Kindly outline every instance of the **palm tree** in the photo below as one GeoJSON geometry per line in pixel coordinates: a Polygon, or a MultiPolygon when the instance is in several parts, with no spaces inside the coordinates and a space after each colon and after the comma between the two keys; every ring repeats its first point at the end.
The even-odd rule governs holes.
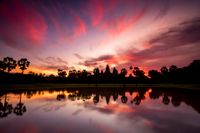
{"type": "Polygon", "coordinates": [[[18,65],[22,71],[22,75],[24,71],[25,70],[29,67],[30,63],[26,58],[22,58],[18,61],[18,65]]]}
{"type": "Polygon", "coordinates": [[[17,65],[16,60],[12,59],[14,58],[9,57],[5,57],[3,60],[7,69],[8,73],[9,72],[13,69],[15,69],[17,65]]]}
{"type": "Polygon", "coordinates": [[[14,109],[14,113],[17,115],[22,116],[24,112],[25,114],[26,111],[26,105],[25,107],[24,103],[21,102],[21,92],[20,95],[20,101],[19,102],[14,109]]]}

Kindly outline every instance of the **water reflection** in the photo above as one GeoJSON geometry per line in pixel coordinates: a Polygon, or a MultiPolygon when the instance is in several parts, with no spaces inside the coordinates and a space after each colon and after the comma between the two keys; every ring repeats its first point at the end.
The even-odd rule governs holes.
{"type": "Polygon", "coordinates": [[[196,124],[200,122],[200,107],[199,100],[200,102],[199,91],[191,91],[183,90],[179,91],[173,88],[164,88],[166,89],[158,88],[82,88],[78,89],[70,88],[68,89],[38,89],[16,90],[4,90],[0,92],[0,130],[7,132],[14,132],[16,128],[19,132],[27,126],[33,126],[40,127],[41,132],[60,132],[60,128],[64,132],[75,132],[79,132],[83,130],[89,132],[105,132],[108,130],[114,132],[130,132],[134,129],[138,132],[171,132],[175,125],[182,128],[176,131],[186,132],[193,128],[193,132],[199,131],[200,127],[196,124]],[[21,119],[19,118],[23,118],[24,124],[20,123],[21,119]],[[8,125],[14,128],[8,128],[8,125]],[[54,125],[60,126],[55,128],[54,125]],[[67,128],[65,123],[68,123],[67,128]]]}
{"type": "Polygon", "coordinates": [[[111,100],[116,101],[120,96],[121,103],[126,104],[129,102],[132,104],[138,105],[142,104],[140,103],[145,100],[147,95],[150,99],[157,99],[161,98],[164,105],[170,105],[170,101],[174,107],[176,107],[180,106],[182,102],[183,102],[190,106],[196,111],[200,114],[200,108],[199,104],[200,98],[197,91],[185,91],[187,90],[177,91],[172,88],[167,89],[155,88],[154,89],[150,88],[136,88],[138,89],[130,88],[118,88],[120,89],[112,88],[86,88],[76,89],[72,88],[74,89],[61,89],[63,90],[58,89],[52,90],[53,89],[45,90],[47,89],[41,90],[43,89],[35,90],[19,90],[7,91],[5,90],[1,92],[0,105],[0,117],[6,117],[13,113],[17,115],[22,116],[27,110],[26,106],[22,101],[22,94],[29,99],[34,96],[37,95],[45,95],[46,93],[53,94],[54,92],[58,92],[57,96],[55,98],[56,100],[61,101],[67,99],[71,101],[81,100],[84,101],[90,100],[92,97],[92,100],[94,104],[98,104],[100,100],[101,99],[105,99],[106,103],[109,104],[111,100]],[[13,94],[17,96],[18,94],[19,98],[19,102],[15,105],[14,109],[12,104],[8,102],[8,96],[6,96],[10,94],[13,94]],[[129,97],[125,95],[129,92],[129,97]],[[135,94],[134,96],[132,95],[135,94]]]}

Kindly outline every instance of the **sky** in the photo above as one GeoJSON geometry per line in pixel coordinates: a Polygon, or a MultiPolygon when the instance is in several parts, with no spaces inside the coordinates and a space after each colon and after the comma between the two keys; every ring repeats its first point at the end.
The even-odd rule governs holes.
{"type": "Polygon", "coordinates": [[[56,74],[58,69],[70,70],[73,69],[81,70],[85,69],[91,72],[96,66],[103,70],[108,63],[111,68],[115,66],[119,70],[124,67],[128,69],[131,66],[137,66],[146,71],[151,69],[155,69],[159,70],[162,66],[169,66],[173,64],[179,67],[187,66],[193,60],[200,59],[200,0],[0,0],[0,60],[8,56],[18,60],[25,57],[31,62],[30,66],[26,72],[31,71],[39,73],[56,74]]]}

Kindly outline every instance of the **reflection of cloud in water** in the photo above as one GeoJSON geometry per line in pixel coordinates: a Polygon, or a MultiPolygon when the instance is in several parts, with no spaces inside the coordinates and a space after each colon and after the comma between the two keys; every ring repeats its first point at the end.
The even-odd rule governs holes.
{"type": "Polygon", "coordinates": [[[73,115],[77,115],[84,110],[80,109],[79,109],[77,110],[76,111],[71,114],[73,115]]]}
{"type": "Polygon", "coordinates": [[[36,111],[41,109],[42,110],[46,112],[55,111],[60,110],[58,109],[62,109],[61,108],[66,106],[66,102],[58,102],[54,101],[56,102],[49,102],[36,107],[37,108],[32,109],[32,111],[36,111]]]}
{"type": "Polygon", "coordinates": [[[60,104],[56,103],[49,103],[45,105],[47,106],[42,109],[46,112],[55,111],[57,111],[63,107],[67,106],[66,105],[65,103],[58,103],[60,104]]]}
{"type": "Polygon", "coordinates": [[[134,112],[134,109],[129,107],[128,105],[115,103],[110,103],[109,105],[101,104],[103,105],[99,104],[97,105],[99,106],[96,106],[92,104],[86,104],[84,107],[89,110],[93,110],[97,111],[101,113],[107,114],[122,113],[134,112]]]}
{"type": "MultiPolygon", "coordinates": [[[[124,123],[128,123],[128,125],[132,126],[132,125],[136,126],[134,127],[135,129],[141,126],[138,125],[140,125],[144,127],[142,128],[146,127],[151,129],[155,132],[167,132],[165,133],[172,132],[180,132],[178,131],[185,132],[190,132],[191,128],[191,126],[194,131],[200,130],[200,128],[198,124],[199,116],[196,117],[192,115],[188,114],[187,115],[183,112],[177,112],[177,110],[171,111],[173,110],[168,110],[162,109],[164,110],[156,109],[151,109],[144,107],[146,106],[142,106],[136,109],[135,112],[131,112],[123,113],[118,114],[116,118],[121,122],[124,123]],[[184,125],[180,127],[178,127],[176,126],[179,125],[184,125]]],[[[131,107],[134,108],[134,106],[131,107]]]]}
{"type": "Polygon", "coordinates": [[[97,122],[93,121],[93,119],[90,119],[89,123],[91,126],[92,127],[93,127],[100,131],[100,132],[107,133],[114,133],[115,131],[111,128],[105,125],[106,124],[101,124],[97,122]]]}

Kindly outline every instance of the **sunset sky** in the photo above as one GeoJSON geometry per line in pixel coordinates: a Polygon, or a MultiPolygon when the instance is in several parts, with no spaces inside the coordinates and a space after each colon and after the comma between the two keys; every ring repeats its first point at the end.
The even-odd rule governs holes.
{"type": "Polygon", "coordinates": [[[49,74],[56,74],[58,68],[68,70],[72,69],[83,70],[81,69],[91,70],[95,67],[102,69],[108,64],[112,67],[116,66],[119,70],[123,67],[129,68],[129,66],[138,66],[145,70],[154,69],[159,69],[163,66],[168,66],[174,64],[180,67],[187,65],[194,59],[200,59],[200,0],[32,0],[25,0],[21,1],[17,0],[0,0],[0,60],[7,56],[12,57],[17,60],[25,56],[31,63],[30,67],[27,71],[39,72],[49,74]]]}

